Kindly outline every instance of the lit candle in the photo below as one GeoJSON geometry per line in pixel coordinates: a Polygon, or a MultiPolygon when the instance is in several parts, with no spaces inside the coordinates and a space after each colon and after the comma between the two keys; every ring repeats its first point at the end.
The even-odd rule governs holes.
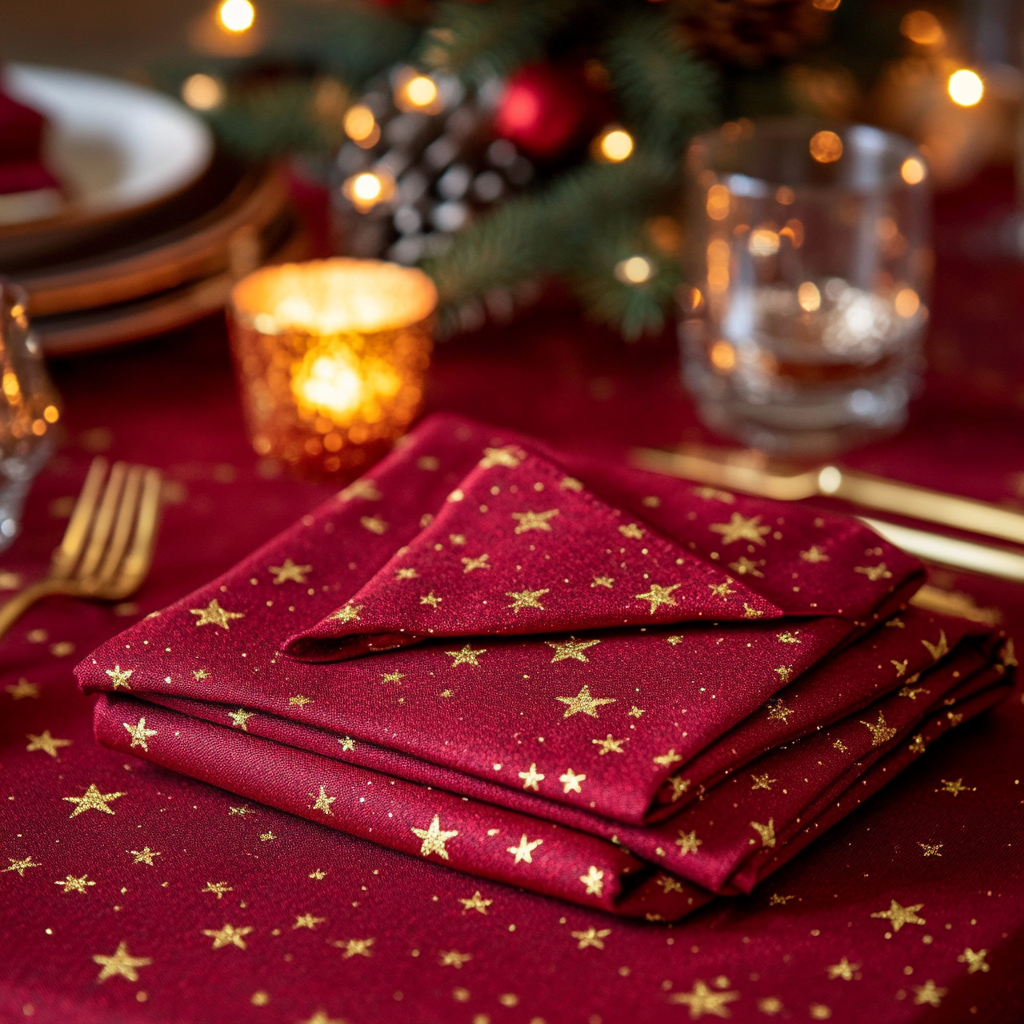
{"type": "Polygon", "coordinates": [[[421,406],[424,376],[432,344],[431,326],[438,295],[433,284],[421,271],[379,261],[338,258],[263,268],[241,280],[232,291],[229,321],[248,425],[254,449],[261,455],[277,457],[297,467],[333,472],[358,469],[382,453],[407,429],[421,406]]]}

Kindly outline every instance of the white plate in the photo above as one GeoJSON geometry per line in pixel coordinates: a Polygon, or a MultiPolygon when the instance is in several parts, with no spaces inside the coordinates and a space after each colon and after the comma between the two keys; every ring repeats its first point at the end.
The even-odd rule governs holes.
{"type": "Polygon", "coordinates": [[[66,186],[70,200],[62,212],[91,218],[118,215],[165,199],[193,183],[207,167],[213,154],[213,135],[206,124],[184,106],[159,93],[123,81],[78,71],[30,65],[8,64],[4,76],[4,87],[9,95],[45,114],[51,125],[43,160],[66,186]]]}

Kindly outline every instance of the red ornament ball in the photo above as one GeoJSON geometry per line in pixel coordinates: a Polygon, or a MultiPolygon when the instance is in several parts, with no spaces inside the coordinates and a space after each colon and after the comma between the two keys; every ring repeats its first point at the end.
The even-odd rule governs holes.
{"type": "Polygon", "coordinates": [[[527,153],[537,158],[553,157],[562,152],[579,137],[586,122],[591,104],[587,89],[580,77],[567,71],[543,63],[523,67],[508,80],[499,102],[494,121],[494,133],[513,142],[527,153]]]}

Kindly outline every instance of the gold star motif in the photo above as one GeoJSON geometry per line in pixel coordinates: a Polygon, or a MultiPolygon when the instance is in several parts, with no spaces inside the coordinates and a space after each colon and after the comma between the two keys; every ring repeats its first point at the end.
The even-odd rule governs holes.
{"type": "Polygon", "coordinates": [[[586,662],[589,660],[583,651],[599,644],[600,640],[579,641],[571,637],[568,641],[545,641],[545,644],[553,649],[555,653],[550,663],[570,659],[586,662]]]}
{"type": "Polygon", "coordinates": [[[894,628],[905,629],[905,623],[898,617],[895,616],[885,623],[886,628],[894,628]]]}
{"type": "Polygon", "coordinates": [[[144,863],[150,866],[155,866],[153,858],[163,855],[159,852],[153,851],[147,845],[140,851],[133,850],[129,851],[133,858],[133,864],[144,863]]]}
{"type": "Polygon", "coordinates": [[[472,959],[472,955],[461,953],[452,949],[451,951],[439,951],[439,962],[441,966],[451,966],[460,970],[464,963],[472,959]]]}
{"type": "Polygon", "coordinates": [[[733,512],[729,523],[712,524],[708,529],[722,535],[722,545],[728,545],[739,540],[746,540],[765,547],[764,535],[771,533],[771,527],[760,525],[760,515],[747,519],[738,512],[733,512]]]}
{"type": "Polygon", "coordinates": [[[312,702],[313,699],[300,694],[289,697],[289,705],[294,706],[303,707],[312,702]]]}
{"type": "Polygon", "coordinates": [[[350,752],[354,750],[357,742],[351,737],[347,735],[338,739],[338,742],[344,752],[350,752]]]}
{"type": "Polygon", "coordinates": [[[549,592],[549,588],[545,588],[534,591],[527,590],[519,592],[506,592],[506,596],[513,597],[513,602],[507,607],[512,609],[515,613],[524,608],[536,608],[544,611],[544,609],[539,600],[541,596],[549,592]]]}
{"type": "Polygon", "coordinates": [[[591,947],[601,950],[605,949],[604,939],[611,934],[611,929],[598,929],[591,927],[583,931],[575,931],[571,932],[571,937],[577,941],[579,950],[591,947]]]}
{"type": "Polygon", "coordinates": [[[536,771],[536,763],[531,763],[529,770],[525,772],[519,772],[518,776],[524,780],[523,789],[531,789],[535,791],[539,791],[539,782],[545,778],[545,775],[536,771]]]}
{"type": "Polygon", "coordinates": [[[319,785],[319,793],[311,809],[323,811],[326,815],[332,815],[331,806],[337,798],[328,796],[326,793],[324,785],[319,785]]]}
{"type": "Polygon", "coordinates": [[[316,917],[308,913],[303,915],[297,915],[295,923],[291,926],[293,931],[299,928],[307,928],[313,931],[319,923],[323,923],[327,919],[322,917],[316,917]]]}
{"type": "Polygon", "coordinates": [[[517,468],[525,456],[514,445],[509,445],[502,447],[488,447],[484,449],[484,455],[479,464],[479,468],[486,469],[498,466],[509,468],[517,468]]]}
{"type": "Polygon", "coordinates": [[[145,957],[134,957],[129,954],[126,942],[121,941],[114,954],[108,956],[97,954],[92,957],[93,961],[102,967],[97,979],[100,984],[113,976],[121,976],[132,982],[138,982],[138,969],[152,964],[152,959],[145,957]]]}
{"type": "Polygon", "coordinates": [[[679,830],[675,843],[679,848],[681,856],[686,856],[691,853],[696,854],[699,846],[703,844],[702,840],[698,839],[695,830],[688,832],[689,833],[679,830]]]}
{"type": "Polygon", "coordinates": [[[609,732],[605,739],[592,739],[591,742],[599,747],[598,753],[599,757],[612,752],[623,754],[622,744],[629,738],[619,739],[615,739],[609,732]]]}
{"type": "Polygon", "coordinates": [[[787,683],[792,677],[792,666],[779,666],[774,670],[779,677],[781,683],[787,683]]]}
{"type": "Polygon", "coordinates": [[[276,840],[277,837],[271,832],[266,832],[259,835],[260,841],[271,841],[276,840]]]}
{"type": "Polygon", "coordinates": [[[316,869],[307,876],[311,879],[318,880],[322,880],[326,877],[327,873],[321,869],[316,869]]]}
{"type": "Polygon", "coordinates": [[[855,567],[854,571],[865,575],[871,582],[875,582],[881,579],[888,579],[892,578],[892,573],[888,570],[885,562],[881,562],[878,566],[873,566],[855,567]]]}
{"type": "Polygon", "coordinates": [[[667,642],[672,646],[676,646],[684,642],[685,636],[677,635],[667,637],[667,642]]]}
{"type": "Polygon", "coordinates": [[[559,485],[560,489],[580,492],[583,490],[584,486],[582,482],[572,477],[567,476],[562,479],[559,485]]]}
{"type": "Polygon", "coordinates": [[[222,899],[223,893],[233,891],[233,887],[229,886],[226,882],[219,882],[215,883],[208,881],[205,888],[199,891],[214,894],[218,900],[222,899]]]}
{"type": "Polygon", "coordinates": [[[13,858],[7,858],[10,862],[9,866],[2,869],[3,872],[7,872],[16,871],[20,877],[24,878],[24,871],[31,868],[40,867],[41,865],[33,862],[30,854],[30,856],[20,860],[13,858]]]}
{"type": "Polygon", "coordinates": [[[610,589],[613,587],[614,581],[613,577],[603,576],[595,576],[591,584],[591,588],[602,587],[610,589]]]}
{"type": "Polygon", "coordinates": [[[1014,642],[1012,638],[1007,638],[1000,652],[1003,666],[1007,668],[1018,666],[1018,661],[1015,655],[1014,642]]]}
{"type": "Polygon", "coordinates": [[[848,748],[842,740],[836,739],[833,743],[833,748],[838,750],[841,752],[846,752],[848,748]]]}
{"type": "Polygon", "coordinates": [[[446,842],[459,834],[457,830],[444,831],[440,828],[439,815],[435,814],[427,829],[412,828],[411,831],[422,840],[420,855],[426,857],[435,853],[443,859],[448,860],[449,856],[445,846],[446,842]]]}
{"type": "Polygon", "coordinates": [[[306,584],[306,575],[312,571],[312,565],[299,565],[293,562],[289,556],[280,567],[268,567],[268,571],[274,576],[273,584],[280,585],[287,581],[293,581],[299,584],[306,584]]]}
{"type": "Polygon", "coordinates": [[[672,788],[672,796],[671,798],[673,802],[677,800],[690,789],[691,780],[684,778],[680,778],[676,775],[667,780],[672,788]]]}
{"type": "Polygon", "coordinates": [[[584,884],[586,891],[586,895],[591,895],[602,896],[603,892],[603,882],[605,871],[599,870],[596,866],[591,865],[586,874],[579,877],[579,880],[584,884]]]}
{"type": "Polygon", "coordinates": [[[771,790],[771,784],[779,780],[769,777],[769,772],[760,775],[753,774],[750,776],[752,781],[751,789],[754,790],[760,789],[771,790]]]}
{"type": "Polygon", "coordinates": [[[928,857],[942,857],[941,850],[944,844],[930,844],[919,842],[918,845],[923,849],[923,856],[928,857]]]}
{"type": "Polygon", "coordinates": [[[488,915],[487,907],[493,903],[493,899],[484,899],[479,890],[476,890],[472,896],[467,898],[458,898],[464,907],[464,914],[470,910],[474,910],[486,916],[488,915]]]}
{"type": "Polygon", "coordinates": [[[247,721],[254,715],[239,707],[238,711],[226,713],[232,721],[232,728],[239,728],[244,731],[247,731],[247,721]]]}
{"type": "Polygon", "coordinates": [[[740,556],[735,562],[729,563],[729,568],[739,575],[745,575],[749,574],[759,578],[764,578],[764,575],[758,567],[763,564],[763,560],[760,562],[755,562],[745,556],[740,556]]]}
{"type": "Polygon", "coordinates": [[[399,683],[405,676],[405,674],[397,671],[394,672],[382,674],[382,681],[399,683]]]}
{"type": "Polygon", "coordinates": [[[581,795],[581,783],[587,778],[586,774],[575,774],[571,768],[567,768],[565,772],[559,777],[559,781],[563,784],[563,793],[575,792],[581,795]]]}
{"type": "Polygon", "coordinates": [[[676,606],[677,602],[671,593],[682,585],[677,583],[669,586],[664,586],[652,584],[647,592],[633,596],[638,600],[645,600],[650,602],[650,613],[653,615],[657,608],[662,605],[676,606]]]}
{"type": "Polygon", "coordinates": [[[829,556],[825,554],[823,550],[816,545],[812,545],[807,551],[800,552],[800,558],[804,561],[812,564],[816,564],[829,561],[829,556]]]}
{"type": "Polygon", "coordinates": [[[383,497],[374,480],[367,478],[359,478],[339,492],[339,498],[343,501],[348,501],[354,498],[361,498],[367,500],[379,500],[383,497]]]}
{"type": "Polygon", "coordinates": [[[348,959],[357,955],[369,958],[372,957],[371,948],[375,941],[374,937],[364,939],[334,940],[330,944],[343,950],[342,959],[348,959]]]}
{"type": "Polygon", "coordinates": [[[668,1002],[685,1005],[689,1008],[689,1015],[691,1019],[698,1019],[705,1014],[724,1018],[729,1016],[727,1005],[739,998],[739,993],[734,991],[714,991],[702,981],[698,979],[690,993],[671,993],[668,997],[668,1002]]]}
{"type": "Polygon", "coordinates": [[[871,918],[888,919],[892,924],[894,932],[898,932],[905,924],[925,925],[925,919],[918,917],[917,912],[922,909],[924,903],[905,907],[901,906],[896,900],[891,900],[890,909],[870,914],[871,918]]]}
{"type": "Polygon", "coordinates": [[[910,659],[905,659],[901,662],[891,658],[890,662],[895,669],[897,678],[901,678],[905,673],[910,659]]]}
{"type": "Polygon", "coordinates": [[[744,618],[757,618],[762,616],[763,612],[750,606],[748,603],[744,602],[744,618]]]}
{"type": "Polygon", "coordinates": [[[143,716],[134,727],[126,723],[122,724],[131,737],[130,749],[140,745],[144,751],[148,752],[147,739],[158,734],[157,730],[146,729],[145,719],[143,716]]]}
{"type": "Polygon", "coordinates": [[[26,738],[30,741],[26,748],[27,752],[43,751],[54,758],[58,758],[57,749],[71,745],[72,741],[52,737],[48,728],[40,735],[26,734],[26,738]]]}
{"type": "Polygon", "coordinates": [[[917,734],[912,739],[909,749],[914,753],[919,754],[924,752],[926,748],[923,734],[917,734]]]}
{"type": "Polygon", "coordinates": [[[20,678],[17,684],[9,685],[5,687],[6,692],[10,694],[13,700],[18,700],[26,698],[38,699],[40,696],[40,691],[37,685],[29,682],[26,678],[20,678]]]}
{"type": "Polygon", "coordinates": [[[777,698],[767,703],[769,719],[785,722],[789,716],[794,713],[793,709],[786,707],[782,698],[777,698]]]}
{"type": "Polygon", "coordinates": [[[226,630],[230,629],[230,620],[244,618],[244,613],[232,612],[222,608],[215,597],[205,609],[190,609],[190,614],[198,616],[195,626],[202,626],[208,624],[213,624],[226,630]]]}
{"type": "Polygon", "coordinates": [[[723,582],[715,585],[708,584],[708,587],[714,595],[723,599],[736,592],[731,587],[731,581],[727,580],[723,582]]]}
{"type": "Polygon", "coordinates": [[[883,712],[879,710],[877,722],[873,723],[861,720],[859,723],[868,728],[872,735],[872,747],[876,747],[882,745],[896,735],[898,729],[887,725],[883,712]]]}
{"type": "Polygon", "coordinates": [[[796,898],[795,895],[784,895],[776,893],[773,893],[769,899],[769,906],[784,905],[789,901],[796,898]]]}
{"type": "Polygon", "coordinates": [[[849,981],[854,979],[854,973],[860,968],[861,964],[851,964],[844,955],[838,964],[831,965],[826,968],[828,973],[829,979],[841,979],[849,981]]]}
{"type": "Polygon", "coordinates": [[[117,792],[109,794],[102,794],[94,783],[90,785],[84,795],[80,797],[62,797],[64,801],[71,802],[76,805],[68,818],[73,818],[89,810],[102,811],[109,814],[116,813],[106,804],[127,794],[123,792],[117,792]]]}
{"type": "Polygon", "coordinates": [[[303,1024],[346,1024],[343,1020],[329,1017],[324,1010],[318,1009],[308,1021],[303,1022],[303,1024]]]}
{"type": "Polygon", "coordinates": [[[461,561],[464,567],[463,573],[467,574],[473,571],[484,569],[488,570],[493,567],[489,564],[489,554],[485,553],[476,558],[462,557],[461,561]]]}
{"type": "Polygon", "coordinates": [[[373,516],[364,516],[360,517],[360,524],[368,531],[379,536],[383,535],[388,529],[388,523],[378,513],[373,516]]]}
{"type": "Polygon", "coordinates": [[[194,670],[193,675],[196,681],[201,681],[205,680],[209,678],[209,674],[206,670],[202,669],[197,669],[199,670],[194,670]]]}
{"type": "Polygon", "coordinates": [[[642,709],[635,705],[633,705],[628,713],[627,713],[629,717],[633,717],[639,720],[645,712],[646,714],[646,709],[642,709]]]}
{"type": "Polygon", "coordinates": [[[920,693],[930,693],[929,689],[923,686],[913,686],[908,684],[901,687],[898,692],[898,696],[906,697],[912,700],[916,700],[916,696],[920,693]]]}
{"type": "Polygon", "coordinates": [[[82,894],[86,894],[87,886],[93,886],[97,883],[88,879],[87,873],[79,878],[68,874],[64,880],[56,880],[54,884],[65,887],[62,890],[65,895],[73,890],[82,894]]]}
{"type": "Polygon", "coordinates": [[[763,848],[774,848],[776,844],[776,839],[773,818],[770,817],[768,823],[764,824],[754,821],[749,822],[751,827],[755,829],[760,836],[763,848]]]}
{"type": "Polygon", "coordinates": [[[936,1007],[940,1007],[942,998],[949,992],[946,988],[936,986],[934,980],[928,979],[923,986],[913,986],[915,994],[914,999],[914,1005],[921,1005],[927,1004],[936,1007]]]}
{"type": "Polygon", "coordinates": [[[555,697],[557,701],[567,705],[563,718],[567,718],[577,713],[582,713],[595,718],[599,717],[596,707],[616,702],[615,698],[595,698],[591,695],[588,685],[584,684],[575,697],[555,697]]]}
{"type": "Polygon", "coordinates": [[[238,927],[225,923],[221,929],[217,930],[204,929],[201,933],[214,939],[212,949],[216,950],[233,944],[244,951],[247,947],[243,938],[255,929],[250,926],[238,927]]]}
{"type": "Polygon", "coordinates": [[[676,753],[673,746],[666,754],[656,756],[652,759],[654,764],[660,767],[670,767],[674,764],[683,762],[682,756],[676,753]]]}
{"type": "Polygon", "coordinates": [[[359,613],[362,609],[363,605],[357,605],[347,604],[330,616],[333,620],[345,623],[361,619],[359,613]]]}
{"type": "Polygon", "coordinates": [[[949,653],[948,642],[944,630],[941,630],[939,639],[937,643],[933,644],[925,640],[921,641],[935,662],[939,661],[943,657],[949,653]]]}
{"type": "Polygon", "coordinates": [[[955,780],[941,780],[942,785],[940,790],[936,790],[936,792],[947,792],[957,797],[961,792],[970,791],[975,791],[977,787],[969,787],[963,784],[962,777],[955,780]]]}
{"type": "Polygon", "coordinates": [[[968,973],[971,974],[978,972],[986,972],[990,971],[990,966],[986,961],[987,949],[982,949],[976,952],[968,946],[957,959],[959,962],[968,964],[968,973]]]}
{"type": "Polygon", "coordinates": [[[475,650],[468,644],[458,651],[446,651],[445,653],[454,659],[451,667],[455,667],[464,664],[475,666],[480,666],[476,656],[487,653],[486,649],[475,650]]]}
{"type": "Polygon", "coordinates": [[[516,535],[535,530],[546,532],[553,532],[549,521],[560,513],[557,508],[542,512],[528,511],[524,513],[511,513],[511,517],[520,524],[516,526],[514,531],[516,535]]]}
{"type": "Polygon", "coordinates": [[[662,887],[665,894],[675,891],[681,893],[686,892],[680,881],[670,876],[661,875],[656,878],[656,883],[662,887]]]}
{"type": "Polygon", "coordinates": [[[240,807],[229,806],[229,816],[236,815],[244,817],[247,813],[248,815],[256,812],[244,805],[240,807]]]}
{"type": "Polygon", "coordinates": [[[399,568],[394,575],[397,580],[406,580],[419,578],[418,571],[413,567],[407,567],[403,568],[399,568]]]}
{"type": "Polygon", "coordinates": [[[727,504],[732,504],[736,501],[734,495],[728,492],[708,486],[702,486],[691,489],[693,494],[706,500],[717,500],[727,504]]]}
{"type": "Polygon", "coordinates": [[[801,643],[798,637],[791,632],[786,631],[777,635],[776,639],[780,642],[790,644],[797,644],[801,643]]]}
{"type": "Polygon", "coordinates": [[[520,843],[516,846],[507,848],[507,852],[514,856],[514,864],[518,864],[522,862],[532,863],[532,852],[544,842],[540,839],[529,841],[525,833],[521,837],[520,843]]]}
{"type": "Polygon", "coordinates": [[[435,611],[444,598],[437,596],[431,591],[431,592],[420,597],[420,605],[430,606],[435,611]]]}
{"type": "Polygon", "coordinates": [[[129,679],[132,675],[134,670],[130,669],[121,669],[119,664],[115,664],[114,668],[106,670],[106,674],[112,679],[112,688],[116,690],[122,687],[130,691],[129,679]]]}
{"type": "Polygon", "coordinates": [[[637,524],[632,523],[618,526],[618,530],[626,539],[635,539],[639,540],[643,538],[644,532],[637,524]]]}

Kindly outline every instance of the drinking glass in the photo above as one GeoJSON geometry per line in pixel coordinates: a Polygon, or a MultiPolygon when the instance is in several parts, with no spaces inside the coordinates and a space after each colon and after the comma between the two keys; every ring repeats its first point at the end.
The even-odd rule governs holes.
{"type": "Polygon", "coordinates": [[[902,427],[921,366],[920,345],[932,259],[929,243],[928,164],[910,140],[867,126],[827,127],[794,118],[729,124],[695,139],[688,153],[691,280],[697,285],[683,295],[684,318],[680,328],[685,378],[706,424],[755,447],[781,454],[810,457],[827,455],[902,427]]]}

